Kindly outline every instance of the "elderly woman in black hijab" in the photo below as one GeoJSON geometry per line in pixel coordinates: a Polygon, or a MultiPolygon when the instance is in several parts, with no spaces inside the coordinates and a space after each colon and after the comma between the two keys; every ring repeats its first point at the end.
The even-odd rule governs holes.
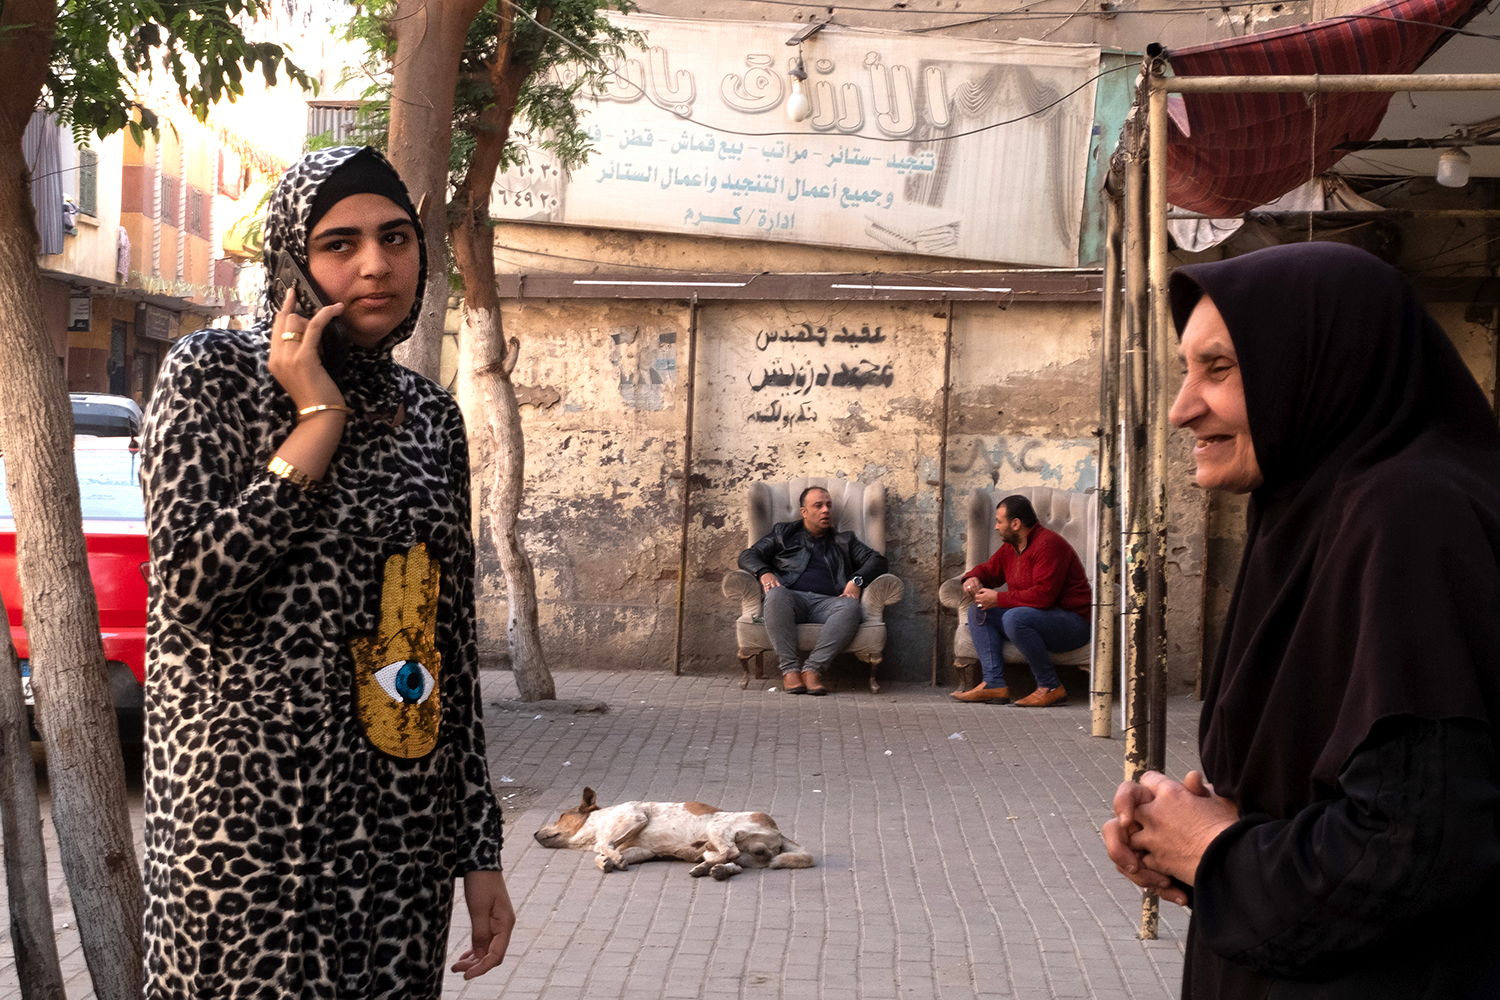
{"type": "Polygon", "coordinates": [[[515,919],[500,866],[501,816],[490,784],[479,704],[467,445],[460,409],[442,387],[394,363],[391,348],[409,335],[420,310],[426,263],[418,217],[394,168],[373,148],[343,147],[307,154],[285,174],[273,194],[264,230],[268,288],[249,330],[201,330],[179,340],[165,363],[145,422],[142,463],[152,567],[148,625],[145,963],[147,1000],[432,999],[441,994],[455,879],[463,878],[473,946],[453,966],[470,979],[503,959],[515,919]],[[295,269],[316,285],[295,291],[295,269]]]}
{"type": "Polygon", "coordinates": [[[1179,783],[1154,772],[1120,787],[1104,836],[1112,860],[1132,881],[1192,908],[1183,989],[1184,998],[1295,997],[1500,997],[1500,761],[1500,429],[1482,393],[1450,343],[1394,269],[1350,246],[1316,243],[1274,248],[1217,263],[1182,267],[1171,278],[1171,299],[1187,373],[1170,418],[1193,433],[1199,486],[1251,493],[1247,543],[1226,631],[1206,691],[1200,724],[1202,772],[1179,783]]]}

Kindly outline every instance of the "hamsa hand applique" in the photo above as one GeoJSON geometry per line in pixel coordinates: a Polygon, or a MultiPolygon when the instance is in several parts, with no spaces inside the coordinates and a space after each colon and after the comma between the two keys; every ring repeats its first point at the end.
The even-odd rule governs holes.
{"type": "Polygon", "coordinates": [[[349,642],[355,665],[355,682],[358,716],[368,739],[378,749],[396,758],[411,759],[426,756],[436,746],[441,714],[440,682],[441,662],[436,646],[436,622],[441,567],[429,559],[426,544],[418,544],[404,554],[391,555],[385,564],[378,632],[372,636],[355,636],[349,642]]]}

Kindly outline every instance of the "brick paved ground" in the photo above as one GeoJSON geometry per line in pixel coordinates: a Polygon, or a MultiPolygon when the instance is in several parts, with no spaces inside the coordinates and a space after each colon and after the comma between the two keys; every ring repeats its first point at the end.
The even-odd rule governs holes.
{"type": "MultiPolygon", "coordinates": [[[[606,701],[607,715],[565,715],[487,708],[492,774],[507,809],[506,868],[520,923],[504,966],[472,984],[450,976],[446,998],[659,999],[917,1000],[964,997],[1176,997],[1186,919],[1165,905],[1159,942],[1136,939],[1140,897],[1107,863],[1096,831],[1121,772],[1122,741],[1089,738],[1083,704],[1043,710],[957,704],[939,690],[917,685],[809,699],[768,692],[769,681],[742,693],[731,678],[573,671],[558,676],[559,698],[606,701]],[[703,800],[725,808],[766,810],[817,858],[817,869],[748,872],[727,882],[692,879],[682,862],[652,862],[606,876],[581,852],[545,850],[530,835],[577,799],[587,783],[605,804],[631,799],[703,800]]],[[[92,997],[48,822],[54,910],[70,1000],[92,997]]],[[[1179,776],[1195,764],[1196,702],[1174,698],[1169,709],[1168,770],[1179,776]]],[[[0,942],[0,1000],[20,997],[8,937],[0,942]]],[[[509,673],[484,674],[487,702],[515,697],[509,673]]],[[[455,913],[454,956],[468,946],[462,903],[455,913]]],[[[132,796],[139,823],[139,787],[132,796]]]]}

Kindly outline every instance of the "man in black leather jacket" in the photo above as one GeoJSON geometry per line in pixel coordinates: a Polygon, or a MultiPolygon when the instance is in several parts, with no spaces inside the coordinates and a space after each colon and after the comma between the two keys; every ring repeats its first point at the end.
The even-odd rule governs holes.
{"type": "Polygon", "coordinates": [[[764,590],[763,617],[770,641],[778,656],[786,693],[826,695],[820,676],[834,656],[852,640],[862,620],[859,596],[867,582],[887,571],[886,557],[863,543],[851,532],[833,532],[831,495],[822,487],[807,487],[799,498],[801,520],[777,523],[767,535],[739,555],[738,567],[758,577],[764,590]],[[799,660],[796,624],[822,623],[819,641],[803,667],[799,660]]]}

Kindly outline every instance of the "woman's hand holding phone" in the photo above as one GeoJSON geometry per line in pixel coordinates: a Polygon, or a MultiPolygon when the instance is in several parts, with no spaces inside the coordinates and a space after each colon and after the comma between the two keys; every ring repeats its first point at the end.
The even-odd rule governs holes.
{"type": "Polygon", "coordinates": [[[273,324],[270,342],[269,368],[273,376],[292,399],[298,409],[319,404],[344,404],[342,393],[324,367],[321,354],[321,338],[330,321],[343,312],[342,302],[322,307],[309,319],[297,314],[296,289],[289,289],[273,324]]]}
{"type": "Polygon", "coordinates": [[[296,289],[289,289],[273,324],[270,339],[268,368],[273,376],[290,397],[298,410],[319,405],[339,407],[320,411],[301,418],[275,454],[314,481],[322,478],[342,436],[346,415],[343,395],[323,365],[320,349],[321,337],[329,322],[344,310],[342,302],[322,307],[309,320],[296,313],[296,289]]]}

